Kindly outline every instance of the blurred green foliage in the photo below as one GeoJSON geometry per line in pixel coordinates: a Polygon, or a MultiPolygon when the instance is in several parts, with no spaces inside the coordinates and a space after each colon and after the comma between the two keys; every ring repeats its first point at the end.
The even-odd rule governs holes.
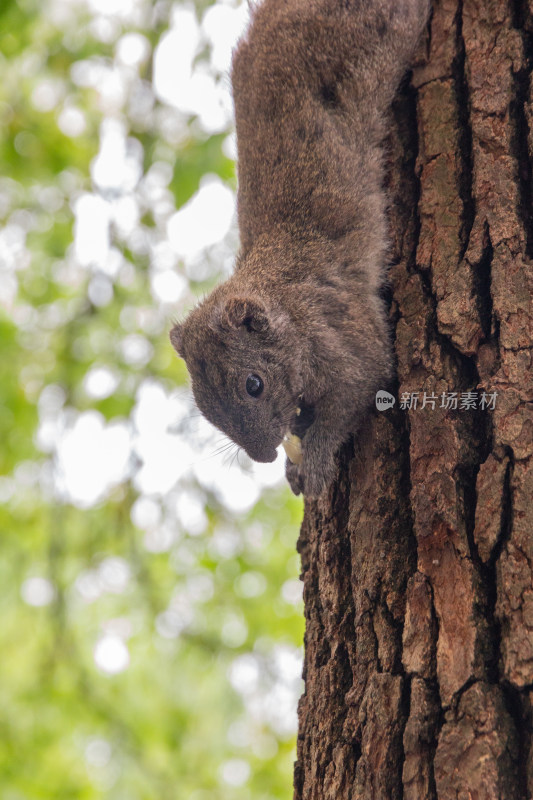
{"type": "MultiPolygon", "coordinates": [[[[93,60],[114,67],[118,39],[130,31],[143,35],[153,51],[170,24],[174,5],[168,2],[110,3],[111,20],[101,2],[5,0],[0,5],[0,338],[2,353],[0,365],[0,610],[0,783],[2,800],[70,799],[151,800],[279,800],[290,797],[294,754],[294,702],[298,689],[298,655],[303,635],[302,609],[295,588],[298,570],[295,546],[302,505],[283,487],[266,488],[253,508],[239,512],[226,507],[217,492],[188,479],[167,492],[151,494],[154,522],[134,525],[132,510],[143,492],[136,480],[140,457],[132,455],[128,474],[92,502],[78,503],[61,490],[57,440],[80,413],[97,411],[102,425],[119,422],[134,429],[139,387],[150,381],[169,394],[187,380],[183,365],[172,355],[167,336],[171,310],[153,294],[151,254],[111,227],[111,246],[120,253],[121,268],[109,277],[91,265],[78,264],[73,249],[76,200],[83,193],[97,193],[90,171],[100,147],[100,125],[105,116],[119,118],[129,136],[142,144],[144,177],[155,163],[167,162],[171,169],[168,187],[175,211],[195,194],[204,173],[214,173],[234,186],[234,165],[223,151],[227,132],[202,133],[193,115],[178,120],[186,132],[178,143],[166,141],[159,123],[162,104],[154,97],[151,117],[130,113],[127,101],[110,112],[96,88],[73,81],[74,65],[93,60]],[[171,509],[188,492],[202,499],[205,524],[192,528],[171,509]],[[87,376],[96,364],[116,374],[116,388],[100,397],[86,390],[87,376]],[[129,334],[149,343],[150,357],[141,362],[125,358],[120,343],[129,334]],[[42,444],[43,408],[51,386],[56,398],[54,436],[42,444]],[[165,545],[147,546],[146,536],[165,524],[172,532],[165,545]],[[62,111],[74,108],[83,122],[74,132],[60,122],[62,111]],[[35,101],[44,81],[56,94],[54,101],[35,101]],[[94,280],[104,280],[104,299],[90,289],[94,280]],[[102,643],[109,648],[103,661],[97,655],[102,643]],[[139,14],[117,13],[132,6],[139,14]],[[103,670],[102,663],[121,666],[103,670]]],[[[165,227],[150,207],[143,204],[139,226],[148,233],[165,227]]],[[[151,85],[152,57],[141,63],[131,87],[151,85]]],[[[203,281],[191,276],[195,294],[214,281],[212,271],[203,281]]],[[[209,4],[197,3],[198,20],[209,4]]],[[[179,258],[173,268],[185,275],[179,258]]]]}

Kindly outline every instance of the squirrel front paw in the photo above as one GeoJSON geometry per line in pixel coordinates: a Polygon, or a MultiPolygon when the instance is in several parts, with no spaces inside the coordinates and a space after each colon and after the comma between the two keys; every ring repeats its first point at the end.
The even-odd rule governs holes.
{"type": "Polygon", "coordinates": [[[286,460],[286,477],[292,491],[297,496],[303,492],[304,487],[302,470],[300,466],[291,462],[288,457],[286,460]]]}
{"type": "Polygon", "coordinates": [[[303,494],[308,498],[315,498],[320,496],[328,487],[334,478],[335,474],[335,464],[332,460],[325,469],[323,465],[318,468],[306,468],[306,461],[299,465],[292,463],[287,457],[286,464],[286,477],[292,491],[296,495],[303,494]]]}

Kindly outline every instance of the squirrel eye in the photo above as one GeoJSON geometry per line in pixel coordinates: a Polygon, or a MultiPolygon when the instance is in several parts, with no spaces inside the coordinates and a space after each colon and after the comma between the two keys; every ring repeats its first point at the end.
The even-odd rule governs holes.
{"type": "Polygon", "coordinates": [[[263,390],[264,386],[263,380],[259,376],[255,374],[250,374],[246,380],[246,391],[250,396],[255,398],[260,396],[263,390]]]}

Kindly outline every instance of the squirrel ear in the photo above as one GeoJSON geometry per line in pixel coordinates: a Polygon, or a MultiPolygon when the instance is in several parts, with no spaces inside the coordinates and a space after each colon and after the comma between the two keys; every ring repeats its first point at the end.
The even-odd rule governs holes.
{"type": "Polygon", "coordinates": [[[176,323],[173,327],[170,332],[170,340],[172,345],[180,357],[184,358],[183,343],[183,326],[178,323],[176,323]]]}
{"type": "Polygon", "coordinates": [[[255,331],[259,332],[268,330],[269,325],[269,321],[266,309],[261,302],[253,298],[245,298],[233,297],[228,300],[222,312],[221,323],[227,327],[238,328],[243,325],[250,331],[255,331]]]}

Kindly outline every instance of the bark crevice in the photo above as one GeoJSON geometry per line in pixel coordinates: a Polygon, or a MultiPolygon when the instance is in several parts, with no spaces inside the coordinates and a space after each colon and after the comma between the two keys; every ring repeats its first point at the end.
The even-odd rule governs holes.
{"type": "Polygon", "coordinates": [[[513,94],[510,105],[510,116],[512,125],[511,152],[515,159],[519,194],[519,213],[523,227],[525,239],[525,252],[528,257],[533,257],[533,180],[532,157],[529,144],[530,130],[527,109],[531,102],[531,78],[533,70],[533,33],[525,28],[530,18],[527,0],[512,0],[512,19],[514,27],[518,30],[522,39],[524,65],[513,73],[513,94]]]}
{"type": "Polygon", "coordinates": [[[531,795],[528,791],[528,765],[531,747],[531,703],[529,697],[507,681],[502,681],[501,687],[505,708],[513,722],[517,733],[516,740],[516,754],[513,754],[516,767],[518,797],[530,799],[531,795]]]}
{"type": "Polygon", "coordinates": [[[473,141],[470,114],[470,94],[465,70],[466,56],[465,45],[463,35],[463,0],[459,1],[455,21],[455,42],[456,54],[452,64],[452,73],[456,102],[458,132],[457,143],[457,159],[459,166],[459,193],[462,203],[462,216],[460,236],[461,246],[459,261],[463,259],[468,247],[475,216],[475,199],[473,193],[473,141]]]}
{"type": "Polygon", "coordinates": [[[487,341],[491,340],[498,344],[495,340],[495,329],[493,317],[492,282],[492,263],[494,251],[491,241],[489,223],[485,220],[483,235],[483,250],[481,258],[475,265],[472,265],[473,275],[473,282],[474,300],[476,304],[483,333],[483,341],[487,341]]]}
{"type": "Polygon", "coordinates": [[[489,652],[487,662],[487,675],[489,680],[494,683],[498,683],[503,680],[500,662],[501,646],[501,624],[496,612],[498,594],[497,565],[505,546],[511,537],[513,512],[511,483],[514,465],[514,457],[511,449],[507,447],[504,458],[506,463],[502,489],[501,510],[498,535],[487,563],[481,566],[483,584],[486,588],[487,606],[487,618],[492,646],[492,652],[489,652]]]}

